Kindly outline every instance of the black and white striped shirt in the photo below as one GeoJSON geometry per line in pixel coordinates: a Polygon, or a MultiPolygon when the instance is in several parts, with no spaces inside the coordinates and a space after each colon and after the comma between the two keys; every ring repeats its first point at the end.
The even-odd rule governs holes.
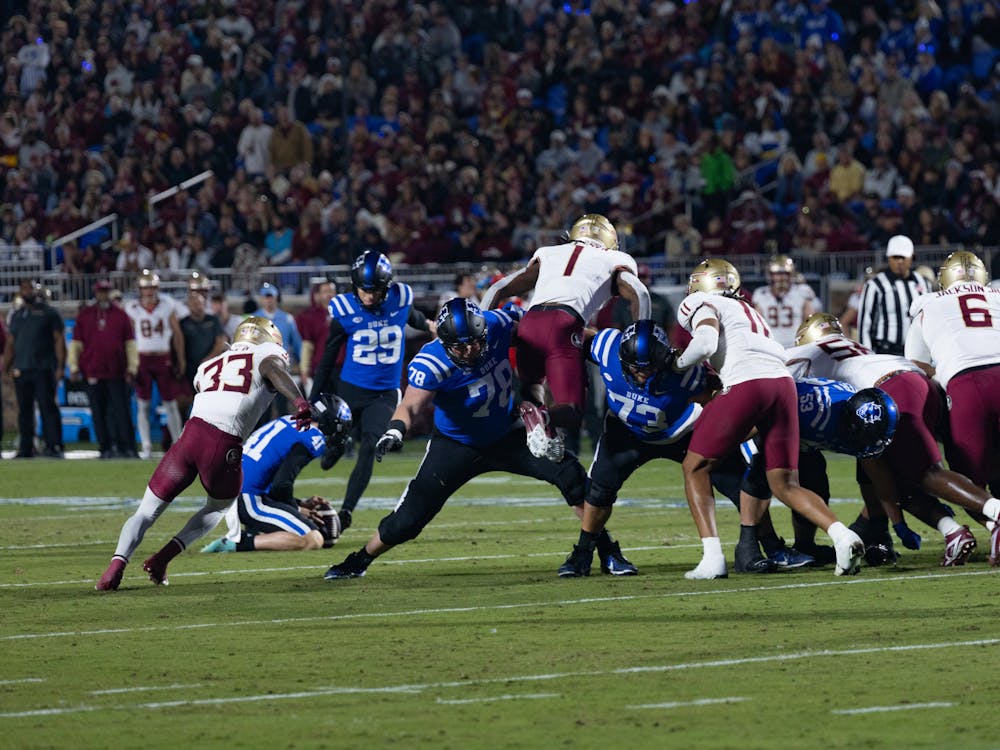
{"type": "Polygon", "coordinates": [[[859,304],[857,324],[860,343],[878,353],[902,355],[910,321],[909,310],[914,297],[930,292],[926,279],[912,271],[904,278],[887,270],[883,270],[867,281],[863,288],[859,304]]]}

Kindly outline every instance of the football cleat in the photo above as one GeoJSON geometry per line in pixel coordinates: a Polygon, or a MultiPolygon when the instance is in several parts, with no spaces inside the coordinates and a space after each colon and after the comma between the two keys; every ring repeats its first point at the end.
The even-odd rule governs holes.
{"type": "Polygon", "coordinates": [[[991,531],[990,542],[990,551],[988,561],[989,565],[993,567],[1000,566],[1000,523],[996,523],[991,531]]]}
{"type": "Polygon", "coordinates": [[[546,458],[554,462],[560,462],[564,455],[564,441],[548,423],[546,409],[529,402],[522,402],[519,408],[519,412],[525,427],[528,450],[535,458],[546,458]]]}
{"type": "Polygon", "coordinates": [[[202,548],[200,553],[221,553],[236,552],[236,543],[224,537],[215,540],[202,548]]]}
{"type": "Polygon", "coordinates": [[[735,552],[734,568],[736,573],[748,573],[757,574],[774,572],[777,567],[775,562],[762,554],[756,542],[738,543],[735,552]]]}
{"type": "Polygon", "coordinates": [[[964,565],[974,551],[977,545],[976,539],[967,526],[962,527],[946,535],[945,540],[945,552],[940,565],[947,567],[964,565]]]}
{"type": "Polygon", "coordinates": [[[869,544],[865,546],[864,559],[866,564],[870,567],[878,567],[890,565],[894,565],[898,562],[900,555],[894,550],[892,544],[880,543],[869,544]]]}
{"type": "Polygon", "coordinates": [[[558,576],[562,578],[575,577],[584,577],[590,575],[593,556],[593,549],[574,545],[573,550],[562,565],[558,570],[558,576]]]}
{"type": "Polygon", "coordinates": [[[358,552],[352,552],[339,564],[334,565],[329,568],[324,575],[324,579],[330,581],[330,580],[345,579],[363,577],[368,567],[362,563],[358,552]]]}
{"type": "Polygon", "coordinates": [[[721,556],[710,558],[703,557],[697,567],[689,571],[685,572],[684,577],[689,580],[708,580],[720,578],[728,578],[728,573],[725,558],[721,556]]]}
{"type": "Polygon", "coordinates": [[[621,550],[618,541],[613,541],[605,553],[599,553],[601,564],[601,572],[615,576],[633,576],[638,574],[638,569],[635,565],[625,558],[621,550]]]}
{"type": "Polygon", "coordinates": [[[778,568],[788,570],[806,566],[810,566],[815,564],[817,560],[813,556],[799,551],[793,548],[784,547],[769,553],[768,557],[774,564],[778,568]]]}
{"type": "Polygon", "coordinates": [[[795,543],[793,548],[800,553],[807,555],[815,559],[811,565],[817,567],[836,563],[836,554],[834,548],[828,545],[819,545],[814,542],[804,543],[795,543]]]}
{"type": "Polygon", "coordinates": [[[848,530],[848,534],[840,542],[835,544],[836,560],[835,575],[855,575],[860,572],[861,562],[864,557],[865,549],[864,543],[858,535],[848,530]]]}
{"type": "Polygon", "coordinates": [[[99,591],[108,591],[117,590],[122,580],[127,561],[115,556],[95,586],[95,589],[99,591]]]}
{"type": "Polygon", "coordinates": [[[169,585],[166,568],[167,564],[160,561],[155,553],[143,563],[143,570],[148,573],[150,579],[154,584],[166,586],[169,585]]]}

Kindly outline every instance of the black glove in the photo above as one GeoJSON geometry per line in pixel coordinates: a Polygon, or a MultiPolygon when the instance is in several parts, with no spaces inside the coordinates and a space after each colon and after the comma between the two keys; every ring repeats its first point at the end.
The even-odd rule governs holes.
{"type": "Polygon", "coordinates": [[[386,431],[378,440],[375,447],[375,457],[377,461],[381,462],[384,455],[391,450],[397,449],[402,445],[403,439],[402,433],[398,429],[392,428],[386,431]]]}

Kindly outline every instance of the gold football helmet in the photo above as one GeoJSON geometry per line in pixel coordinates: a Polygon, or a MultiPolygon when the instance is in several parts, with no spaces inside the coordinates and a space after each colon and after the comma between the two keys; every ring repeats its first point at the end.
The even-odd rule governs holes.
{"type": "Polygon", "coordinates": [[[792,274],[795,270],[795,265],[793,259],[786,255],[782,254],[778,254],[770,257],[768,263],[768,272],[772,274],[777,273],[785,273],[792,274]]]}
{"type": "Polygon", "coordinates": [[[199,292],[206,293],[210,291],[211,287],[211,280],[206,276],[198,271],[192,271],[188,280],[188,290],[194,292],[199,292]]]}
{"type": "Polygon", "coordinates": [[[149,269],[143,269],[138,276],[138,288],[142,289],[147,288],[159,288],[160,279],[157,274],[149,269]]]}
{"type": "Polygon", "coordinates": [[[571,241],[586,238],[593,239],[601,243],[609,250],[617,250],[619,246],[618,235],[612,223],[605,216],[598,214],[585,214],[575,221],[569,230],[568,236],[571,241]]]}
{"type": "Polygon", "coordinates": [[[689,278],[688,293],[701,292],[712,294],[720,294],[726,292],[735,292],[741,286],[741,279],[738,271],[731,263],[719,258],[710,258],[703,261],[694,268],[689,278]]]}
{"type": "Polygon", "coordinates": [[[801,323],[796,332],[795,341],[796,346],[814,342],[831,335],[844,335],[844,331],[837,317],[831,314],[821,312],[812,314],[801,323]]]}
{"type": "Polygon", "coordinates": [[[234,333],[233,340],[234,344],[244,342],[255,344],[273,343],[283,346],[283,338],[281,332],[273,322],[267,318],[263,317],[250,316],[241,322],[234,333]]]}
{"type": "Polygon", "coordinates": [[[985,286],[989,280],[984,263],[973,253],[966,251],[956,251],[947,257],[939,270],[938,279],[942,289],[947,289],[956,284],[965,282],[981,284],[985,286]]]}

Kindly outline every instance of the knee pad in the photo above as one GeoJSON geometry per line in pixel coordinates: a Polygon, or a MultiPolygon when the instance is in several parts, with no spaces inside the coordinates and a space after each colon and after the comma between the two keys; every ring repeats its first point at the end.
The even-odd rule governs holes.
{"type": "Polygon", "coordinates": [[[400,506],[397,510],[382,519],[378,527],[379,536],[384,543],[393,546],[401,544],[416,538],[422,530],[425,524],[415,517],[416,514],[408,513],[404,506],[400,506]]]}
{"type": "Polygon", "coordinates": [[[586,501],[591,505],[601,508],[607,508],[613,506],[617,499],[617,490],[600,484],[591,480],[587,493],[586,501]]]}

